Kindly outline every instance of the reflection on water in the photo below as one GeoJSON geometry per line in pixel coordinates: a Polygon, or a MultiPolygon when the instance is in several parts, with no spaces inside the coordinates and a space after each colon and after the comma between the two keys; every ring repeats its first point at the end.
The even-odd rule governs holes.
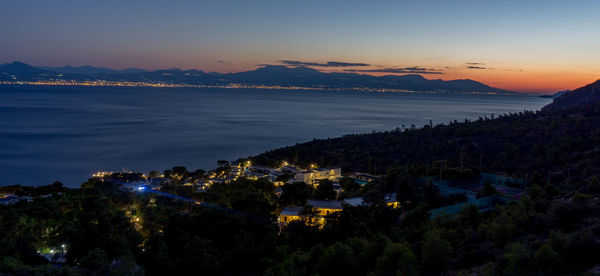
{"type": "Polygon", "coordinates": [[[78,186],[95,171],[129,169],[138,171],[161,170],[177,165],[184,165],[191,169],[200,168],[209,169],[215,167],[215,161],[221,159],[230,160],[260,153],[266,150],[319,138],[336,137],[344,134],[393,129],[402,125],[423,125],[431,121],[438,123],[488,115],[539,109],[551,100],[532,96],[452,95],[409,93],[294,91],[227,89],[82,88],[13,87],[0,86],[0,185],[17,184],[40,185],[59,180],[69,186],[78,186]]]}

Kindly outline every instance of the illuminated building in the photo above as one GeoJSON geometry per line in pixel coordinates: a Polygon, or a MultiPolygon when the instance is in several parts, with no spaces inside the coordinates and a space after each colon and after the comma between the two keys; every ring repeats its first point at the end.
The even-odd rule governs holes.
{"type": "Polygon", "coordinates": [[[279,219],[280,228],[286,225],[290,222],[299,220],[303,221],[308,225],[313,225],[321,227],[326,224],[328,216],[338,212],[342,211],[343,207],[342,205],[343,201],[339,201],[309,200],[307,204],[313,207],[315,212],[312,217],[304,213],[304,207],[293,206],[284,208],[280,214],[279,219]]]}
{"type": "Polygon", "coordinates": [[[301,172],[297,172],[291,180],[290,178],[290,183],[297,182],[304,182],[308,184],[315,184],[319,180],[329,180],[336,181],[337,179],[342,177],[341,168],[319,168],[301,172]]]}

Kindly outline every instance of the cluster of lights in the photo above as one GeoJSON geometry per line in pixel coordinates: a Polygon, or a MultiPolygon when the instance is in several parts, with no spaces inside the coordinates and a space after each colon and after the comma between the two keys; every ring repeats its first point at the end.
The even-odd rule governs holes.
{"type": "MultiPolygon", "coordinates": [[[[307,90],[330,91],[345,91],[352,90],[357,91],[380,92],[393,92],[412,93],[416,92],[425,93],[430,93],[434,94],[448,92],[446,91],[417,91],[402,89],[387,89],[379,88],[357,87],[336,88],[330,87],[304,87],[300,86],[260,85],[251,85],[234,83],[223,85],[202,85],[182,84],[151,82],[110,81],[105,80],[87,81],[63,80],[40,80],[38,81],[1,81],[0,84],[9,85],[40,85],[63,86],[109,86],[132,87],[158,87],[175,88],[179,87],[194,88],[229,88],[238,89],[242,88],[249,89],[266,89],[289,90],[307,90]]],[[[500,94],[502,93],[490,92],[464,92],[460,94],[480,94],[493,95],[500,94]]],[[[16,76],[11,77],[16,80],[16,76]]]]}
{"type": "Polygon", "coordinates": [[[98,172],[97,172],[91,175],[94,177],[99,178],[101,178],[106,177],[111,175],[112,173],[113,172],[100,171],[98,172]]]}
{"type": "Polygon", "coordinates": [[[15,85],[40,85],[63,86],[107,86],[130,87],[166,87],[170,88],[177,87],[197,87],[192,85],[178,84],[159,83],[145,82],[131,82],[109,81],[102,80],[92,81],[84,81],[62,80],[50,80],[48,81],[18,81],[10,82],[6,81],[0,82],[0,84],[15,85]]]}
{"type": "MultiPolygon", "coordinates": [[[[50,248],[43,251],[47,251],[50,254],[62,253],[66,253],[67,251],[66,246],[65,244],[61,244],[60,248],[50,248]]],[[[40,250],[38,250],[37,253],[40,254],[43,252],[40,250]]]]}

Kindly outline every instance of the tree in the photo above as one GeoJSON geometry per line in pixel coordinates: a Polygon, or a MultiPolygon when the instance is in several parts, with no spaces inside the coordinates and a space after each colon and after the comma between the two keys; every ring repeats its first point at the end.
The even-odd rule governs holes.
{"type": "Polygon", "coordinates": [[[398,183],[398,188],[396,194],[396,198],[402,205],[403,206],[408,206],[410,202],[411,203],[416,203],[418,200],[418,189],[412,182],[407,179],[404,179],[398,183]]]}
{"type": "Polygon", "coordinates": [[[434,231],[429,231],[425,233],[422,248],[422,262],[424,270],[428,271],[433,273],[445,270],[449,266],[452,254],[452,246],[448,241],[441,237],[441,234],[439,230],[434,231]]]}
{"type": "Polygon", "coordinates": [[[461,212],[461,219],[463,220],[464,224],[471,226],[473,229],[477,229],[481,222],[481,215],[477,207],[473,205],[467,205],[469,206],[464,206],[461,212]]]}
{"type": "Polygon", "coordinates": [[[366,190],[362,197],[363,201],[368,205],[383,206],[385,203],[384,195],[379,189],[375,188],[371,188],[366,190]]]}
{"type": "Polygon", "coordinates": [[[358,264],[352,250],[349,246],[341,242],[337,242],[326,249],[324,255],[319,261],[318,267],[321,275],[350,275],[354,273],[355,268],[358,264]]]}
{"type": "Polygon", "coordinates": [[[158,171],[152,170],[154,171],[150,171],[148,174],[148,177],[152,178],[156,178],[160,176],[160,172],[158,171]]]}
{"type": "Polygon", "coordinates": [[[561,263],[560,257],[559,253],[554,250],[551,246],[544,242],[539,248],[535,254],[535,259],[539,267],[552,271],[552,268],[554,268],[561,263]]]}
{"type": "Polygon", "coordinates": [[[191,173],[190,174],[190,178],[191,176],[192,180],[197,181],[201,180],[205,178],[206,178],[206,171],[201,169],[198,169],[191,173]]]}
{"type": "Polygon", "coordinates": [[[530,258],[529,253],[526,247],[522,244],[518,242],[514,242],[516,243],[511,243],[506,246],[505,251],[504,257],[507,263],[506,267],[504,271],[506,275],[526,275],[528,270],[528,266],[530,262],[530,258]]]}
{"type": "Polygon", "coordinates": [[[183,183],[189,176],[189,172],[188,172],[186,167],[182,166],[176,166],[171,169],[164,172],[165,177],[171,178],[173,182],[173,184],[183,184],[183,183]]]}
{"type": "Polygon", "coordinates": [[[587,192],[595,195],[600,193],[600,180],[595,176],[591,178],[587,185],[587,192]]]}
{"type": "Polygon", "coordinates": [[[434,208],[437,207],[441,206],[445,200],[443,199],[445,199],[442,195],[439,188],[435,185],[431,183],[427,183],[423,188],[423,194],[425,202],[434,208]]]}
{"type": "Polygon", "coordinates": [[[485,182],[482,189],[478,192],[477,193],[476,197],[479,198],[485,197],[497,194],[498,193],[495,187],[489,182],[485,182]]]}
{"type": "Polygon", "coordinates": [[[107,264],[107,262],[106,255],[104,251],[98,248],[94,248],[94,249],[90,251],[81,259],[80,263],[82,267],[91,270],[89,271],[97,272],[107,264]]]}
{"type": "Polygon", "coordinates": [[[304,205],[307,201],[310,195],[311,191],[310,187],[306,183],[302,182],[296,182],[290,183],[285,184],[281,187],[282,191],[281,198],[280,196],[281,203],[285,206],[291,205],[300,206],[304,205]]]}
{"type": "Polygon", "coordinates": [[[417,266],[418,265],[417,260],[409,245],[405,243],[389,243],[381,256],[376,259],[376,271],[378,275],[418,275],[417,266]]]}
{"type": "Polygon", "coordinates": [[[352,197],[356,196],[360,193],[361,185],[357,183],[354,179],[347,177],[343,177],[345,178],[340,179],[339,184],[343,191],[343,196],[346,197],[352,197]]]}
{"type": "Polygon", "coordinates": [[[315,218],[316,218],[318,214],[318,210],[311,205],[310,204],[306,204],[300,212],[300,216],[301,214],[303,216],[304,224],[308,226],[309,227],[315,226],[315,218]]]}
{"type": "Polygon", "coordinates": [[[329,180],[320,180],[315,189],[313,193],[313,198],[320,200],[333,200],[336,198],[337,194],[333,187],[333,182],[329,180]]]}

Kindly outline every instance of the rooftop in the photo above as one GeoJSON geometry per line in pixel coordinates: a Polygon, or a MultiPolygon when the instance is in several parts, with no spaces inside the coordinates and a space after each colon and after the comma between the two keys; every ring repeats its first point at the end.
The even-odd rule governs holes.
{"type": "Polygon", "coordinates": [[[302,211],[303,207],[299,206],[294,206],[292,207],[288,207],[284,208],[280,214],[281,215],[295,215],[293,216],[300,215],[298,214],[302,211]]]}
{"type": "Polygon", "coordinates": [[[316,208],[327,209],[342,209],[342,205],[343,201],[329,200],[331,201],[323,200],[310,200],[309,199],[308,204],[316,208]]]}

